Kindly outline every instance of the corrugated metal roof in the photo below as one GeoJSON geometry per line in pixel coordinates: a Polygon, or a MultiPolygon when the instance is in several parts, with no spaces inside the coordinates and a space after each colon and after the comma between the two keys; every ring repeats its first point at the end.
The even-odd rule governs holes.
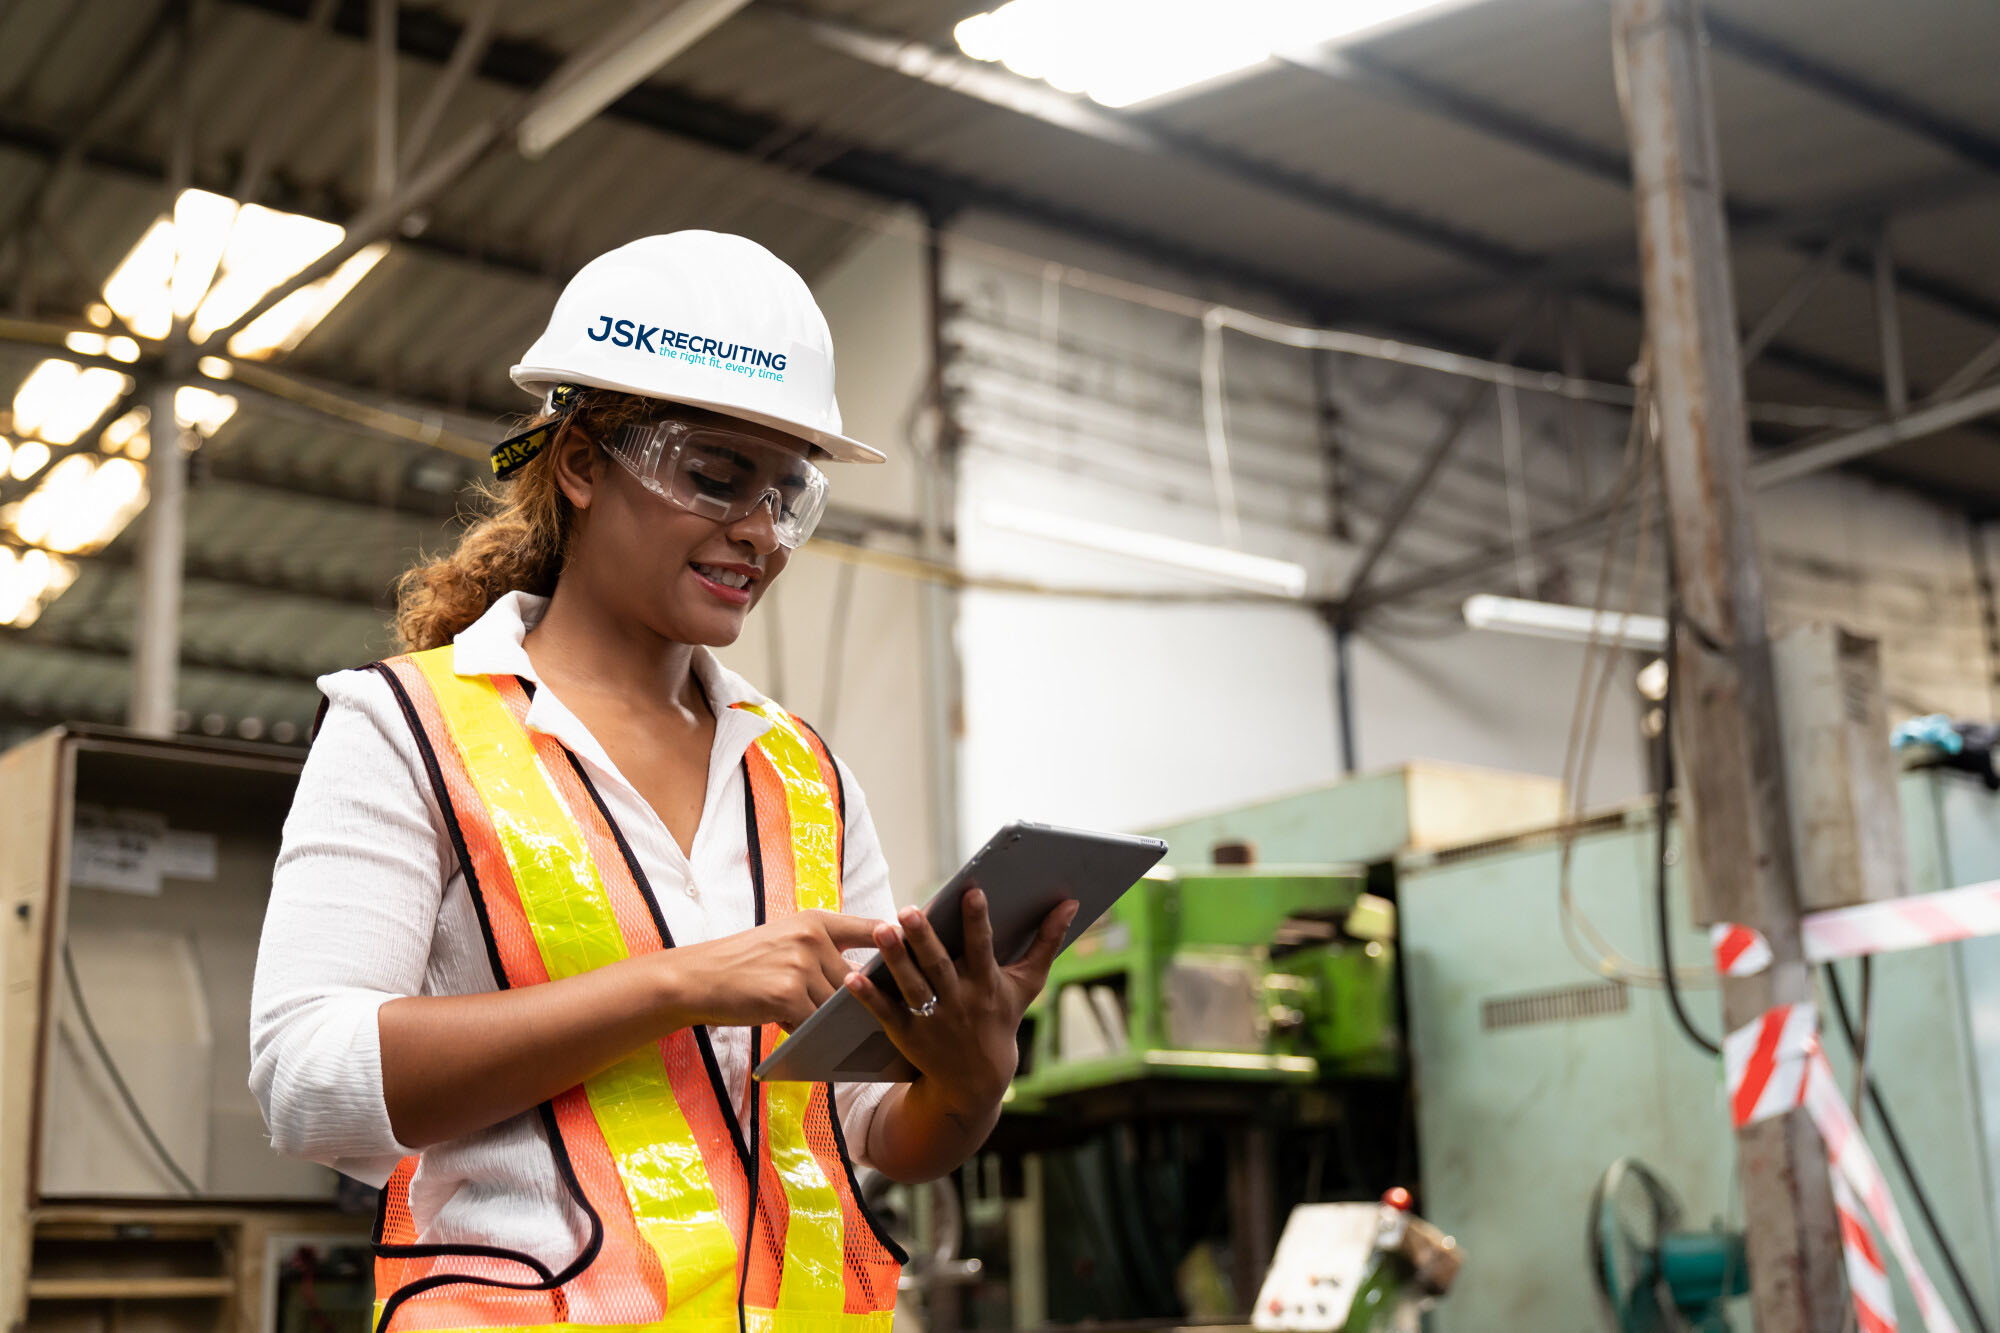
{"type": "MultiPolygon", "coordinates": [[[[566,277],[589,257],[635,236],[701,224],[758,237],[811,277],[827,269],[892,197],[991,204],[1206,270],[1191,277],[1259,278],[1271,296],[1489,349],[1519,316],[1538,265],[1606,255],[1594,293],[1571,293],[1564,312],[1595,375],[1621,378],[1638,344],[1630,200],[1617,175],[1624,148],[1602,0],[1485,0],[1380,36],[1354,52],[1375,75],[1347,80],[1291,67],[1267,68],[1137,114],[1197,148],[1161,154],[1102,142],[831,51],[795,21],[801,11],[948,51],[952,22],[989,4],[894,0],[760,0],[536,162],[497,150],[420,211],[383,262],[286,363],[336,385],[452,407],[489,422],[528,405],[505,377],[566,277]],[[1384,93],[1384,81],[1414,81],[1449,96],[1384,93]]],[[[176,67],[152,0],[81,0],[0,9],[0,257],[27,246],[28,303],[45,316],[72,319],[161,208],[178,89],[195,109],[194,180],[227,192],[258,153],[268,154],[267,203],[345,221],[367,205],[371,175],[371,69],[363,4],[336,5],[332,32],[307,31],[308,0],[222,0],[204,7],[191,61],[176,67]],[[78,171],[52,170],[84,125],[93,129],[78,171]],[[13,230],[32,205],[49,211],[47,230],[13,230]]],[[[1911,381],[1921,395],[2000,332],[2000,150],[2000,93],[1986,56],[2000,47],[2000,10],[1948,0],[1714,0],[1710,13],[1970,132],[1954,145],[1899,114],[1717,42],[1710,54],[1727,183],[1748,218],[1832,211],[1854,226],[1851,201],[1904,196],[1891,241],[1910,278],[1899,305],[1911,381]]],[[[242,413],[205,446],[189,506],[188,648],[195,658],[223,660],[238,648],[288,679],[189,670],[190,712],[297,714],[311,702],[302,674],[382,650],[380,593],[410,552],[448,532],[420,450],[246,396],[242,413]]],[[[0,640],[0,707],[61,700],[95,717],[116,714],[120,663],[51,640],[115,644],[126,620],[128,532],[55,603],[33,634],[0,640]]],[[[1849,270],[1829,276],[1750,377],[1756,397],[1875,407],[1879,371],[1864,209],[1849,270]]],[[[433,151],[515,104],[547,73],[633,11],[620,0],[507,0],[479,75],[454,97],[430,141],[433,151]]],[[[1882,454],[1873,467],[1992,504],[2000,499],[1989,436],[1963,431],[1882,454]]],[[[397,84],[405,127],[435,85],[453,41],[486,0],[404,7],[397,84]]],[[[1804,269],[1832,225],[1787,238],[1763,223],[1737,246],[1739,308],[1752,323],[1804,269]]],[[[1560,358],[1554,309],[1544,312],[1524,356],[1547,365],[1560,358]]],[[[39,354],[7,348],[0,369],[14,383],[39,354]]],[[[470,474],[454,459],[444,484],[470,474]]]]}

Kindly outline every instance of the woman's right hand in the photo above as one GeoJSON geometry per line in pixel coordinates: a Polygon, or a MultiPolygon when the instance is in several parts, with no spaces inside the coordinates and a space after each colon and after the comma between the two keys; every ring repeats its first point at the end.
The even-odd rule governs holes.
{"type": "Polygon", "coordinates": [[[841,987],[852,967],[843,956],[843,950],[874,947],[873,932],[880,922],[862,917],[809,909],[770,924],[703,943],[674,947],[653,955],[666,987],[665,1009],[674,1028],[697,1025],[750,1026],[776,1022],[790,1032],[841,987]]]}

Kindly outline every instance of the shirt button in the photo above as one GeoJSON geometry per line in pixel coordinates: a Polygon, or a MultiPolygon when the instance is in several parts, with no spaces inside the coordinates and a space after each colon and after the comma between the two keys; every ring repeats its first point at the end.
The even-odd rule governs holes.
{"type": "Polygon", "coordinates": [[[690,878],[686,885],[686,893],[691,898],[698,898],[699,893],[697,884],[690,878]]]}

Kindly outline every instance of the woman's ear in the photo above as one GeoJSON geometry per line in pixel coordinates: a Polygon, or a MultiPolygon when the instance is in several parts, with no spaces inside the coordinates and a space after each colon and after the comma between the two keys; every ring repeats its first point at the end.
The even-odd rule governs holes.
{"type": "Polygon", "coordinates": [[[603,457],[584,428],[572,419],[561,427],[552,446],[557,485],[577,510],[587,510],[601,481],[603,457]]]}

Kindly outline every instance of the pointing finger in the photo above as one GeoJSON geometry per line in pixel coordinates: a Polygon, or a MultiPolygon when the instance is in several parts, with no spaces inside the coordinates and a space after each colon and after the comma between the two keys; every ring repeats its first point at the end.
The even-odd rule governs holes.
{"type": "Polygon", "coordinates": [[[812,914],[820,923],[837,950],[861,949],[875,946],[874,931],[882,923],[875,919],[833,912],[816,911],[812,914]]]}

